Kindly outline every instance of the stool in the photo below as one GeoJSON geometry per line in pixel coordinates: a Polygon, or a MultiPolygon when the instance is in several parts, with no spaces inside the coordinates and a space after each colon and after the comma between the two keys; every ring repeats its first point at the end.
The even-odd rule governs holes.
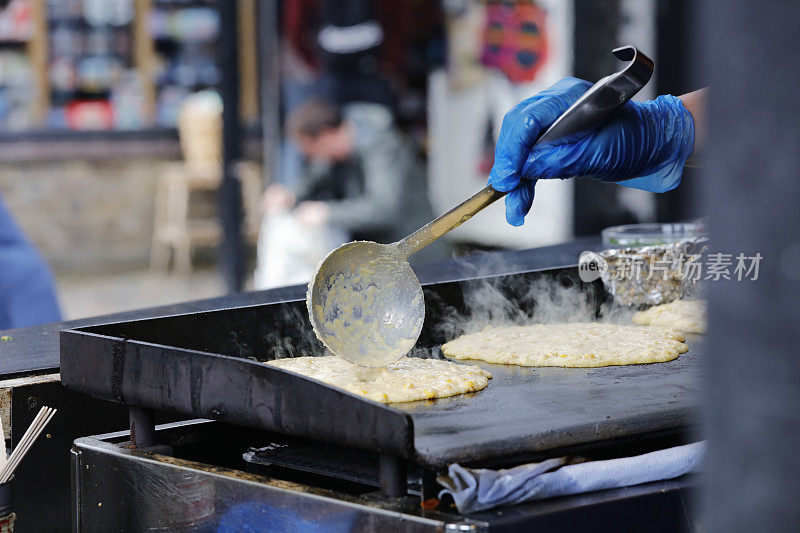
{"type": "MultiPolygon", "coordinates": [[[[170,260],[174,255],[174,271],[187,277],[192,271],[191,252],[193,248],[215,246],[220,242],[222,231],[217,217],[193,217],[190,213],[192,194],[200,192],[216,192],[221,182],[221,167],[216,165],[204,167],[182,163],[176,163],[169,166],[157,183],[154,223],[150,262],[151,270],[169,272],[170,260]]],[[[254,243],[257,238],[259,219],[259,205],[261,193],[261,180],[259,164],[247,161],[235,165],[236,176],[241,183],[244,215],[242,229],[246,242],[254,243]]]]}

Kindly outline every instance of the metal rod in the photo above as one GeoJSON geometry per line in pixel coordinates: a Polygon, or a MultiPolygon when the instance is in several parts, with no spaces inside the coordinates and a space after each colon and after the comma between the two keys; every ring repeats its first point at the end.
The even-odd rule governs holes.
{"type": "Polygon", "coordinates": [[[265,180],[274,181],[279,176],[281,165],[280,158],[281,154],[280,101],[279,51],[279,31],[278,27],[279,11],[277,0],[261,0],[258,5],[258,28],[259,58],[260,62],[259,77],[261,88],[261,118],[263,135],[262,139],[265,180]]]}
{"type": "Polygon", "coordinates": [[[382,496],[388,498],[397,498],[406,495],[407,489],[407,471],[406,462],[401,458],[396,456],[385,454],[380,454],[379,459],[379,467],[380,491],[382,496]]]}
{"type": "Polygon", "coordinates": [[[486,187],[449,211],[432,221],[400,241],[396,245],[402,254],[407,257],[415,253],[459,226],[469,219],[475,214],[505,195],[506,192],[497,191],[490,186],[486,187]]]}
{"type": "Polygon", "coordinates": [[[155,445],[155,428],[154,413],[152,409],[134,406],[129,406],[129,418],[131,437],[131,441],[136,448],[147,448],[155,445]]]}
{"type": "Polygon", "coordinates": [[[242,210],[242,195],[241,188],[236,172],[236,164],[241,155],[241,132],[239,112],[239,76],[237,18],[237,2],[231,1],[219,2],[221,29],[220,37],[221,93],[223,104],[223,178],[218,195],[219,208],[223,235],[219,254],[220,264],[228,293],[234,293],[242,290],[244,278],[244,265],[243,240],[241,232],[242,210]]]}
{"type": "Polygon", "coordinates": [[[422,506],[427,509],[438,506],[438,494],[441,488],[436,479],[436,473],[427,469],[423,469],[421,476],[422,506]]]}

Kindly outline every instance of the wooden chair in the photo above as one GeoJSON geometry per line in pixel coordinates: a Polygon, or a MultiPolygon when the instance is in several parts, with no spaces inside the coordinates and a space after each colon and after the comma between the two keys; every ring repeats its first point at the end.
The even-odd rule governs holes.
{"type": "MultiPolygon", "coordinates": [[[[181,275],[189,275],[192,269],[191,254],[192,248],[214,246],[220,242],[221,232],[218,217],[194,217],[191,212],[192,197],[198,193],[216,192],[221,182],[222,176],[221,153],[221,106],[216,95],[200,94],[188,97],[182,109],[179,120],[179,132],[184,161],[169,166],[158,181],[155,202],[155,212],[150,264],[152,270],[168,271],[171,258],[174,254],[174,270],[181,275]]],[[[249,242],[256,242],[259,222],[258,217],[261,190],[261,177],[260,166],[253,162],[239,162],[234,169],[241,184],[244,214],[243,231],[249,242]]]]}

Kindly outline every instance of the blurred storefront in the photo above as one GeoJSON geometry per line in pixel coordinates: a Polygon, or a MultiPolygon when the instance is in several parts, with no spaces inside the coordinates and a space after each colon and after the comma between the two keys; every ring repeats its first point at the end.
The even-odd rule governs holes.
{"type": "MultiPolygon", "coordinates": [[[[176,127],[180,101],[192,92],[218,87],[220,79],[217,51],[220,33],[220,16],[213,0],[12,0],[0,14],[0,128],[5,132],[48,130],[76,131],[97,130],[126,131],[176,127]]],[[[249,75],[254,75],[257,42],[255,38],[255,0],[239,1],[241,48],[242,61],[253,61],[249,68],[242,69],[249,75]]],[[[243,119],[252,123],[258,119],[257,83],[242,83],[241,104],[243,119]]]]}
{"type": "MultiPolygon", "coordinates": [[[[16,219],[58,272],[92,272],[146,267],[150,258],[158,181],[182,155],[177,123],[183,101],[194,92],[222,89],[220,1],[213,0],[11,0],[0,13],[0,193],[16,219]]],[[[400,42],[389,64],[396,122],[427,158],[428,195],[437,213],[443,212],[485,183],[501,117],[512,104],[568,74],[594,81],[619,67],[608,50],[625,41],[655,55],[660,70],[641,96],[678,91],[674,81],[683,79],[669,61],[670,52],[680,45],[683,22],[676,10],[683,2],[658,3],[654,0],[540,0],[511,17],[515,3],[468,0],[411,0],[374,3],[404,9],[405,16],[388,16],[387,41],[400,42]],[[526,55],[529,64],[502,65],[504,57],[514,50],[526,55]],[[502,29],[509,24],[523,29],[516,33],[502,29]]],[[[320,77],[297,67],[298,59],[289,44],[314,38],[313,26],[324,2],[236,0],[239,106],[245,159],[260,160],[269,152],[267,180],[290,182],[294,177],[281,142],[282,119],[307,87],[319,89],[320,77]],[[286,22],[300,6],[295,28],[286,22]]],[[[536,232],[507,227],[501,203],[481,214],[482,222],[460,228],[450,236],[465,246],[522,248],[559,242],[621,223],[686,218],[677,190],[656,201],[652,194],[583,181],[540,183],[529,224],[536,232]]]]}
{"type": "MultiPolygon", "coordinates": [[[[144,267],[149,259],[157,181],[171,163],[181,158],[176,122],[185,97],[203,90],[218,90],[222,79],[219,52],[221,25],[219,6],[213,0],[12,0],[0,14],[0,194],[23,228],[57,270],[86,272],[144,267]]],[[[245,132],[256,133],[259,120],[256,0],[238,0],[238,20],[241,123],[245,132]]],[[[259,139],[246,134],[245,155],[251,158],[260,156],[259,139]]]]}

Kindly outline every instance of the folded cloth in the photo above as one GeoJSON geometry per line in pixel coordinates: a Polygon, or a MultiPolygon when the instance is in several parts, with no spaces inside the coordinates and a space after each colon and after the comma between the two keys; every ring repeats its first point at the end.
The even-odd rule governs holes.
{"type": "Polygon", "coordinates": [[[447,476],[440,476],[437,481],[445,487],[439,494],[451,494],[460,513],[468,513],[535,500],[640,484],[648,482],[674,478],[697,470],[702,465],[705,449],[705,442],[698,442],[631,457],[571,464],[566,456],[503,470],[469,469],[456,464],[450,465],[447,476]]]}

